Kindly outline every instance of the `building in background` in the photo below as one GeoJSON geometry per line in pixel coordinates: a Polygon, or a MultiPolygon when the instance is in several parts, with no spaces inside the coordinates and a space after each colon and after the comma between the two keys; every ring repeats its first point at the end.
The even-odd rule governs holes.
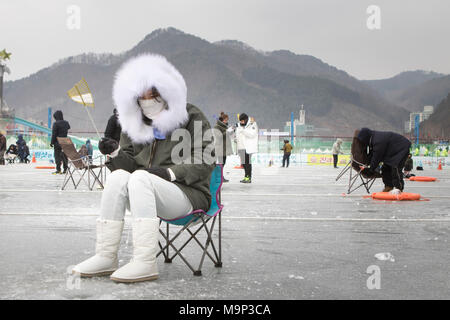
{"type": "Polygon", "coordinates": [[[419,121],[419,123],[423,122],[423,121],[427,120],[434,111],[434,107],[430,105],[424,107],[422,112],[416,112],[410,113],[409,121],[406,121],[404,131],[405,129],[405,133],[409,133],[414,131],[416,126],[416,117],[419,121]]]}
{"type": "MultiPolygon", "coordinates": [[[[315,129],[313,125],[307,125],[306,122],[306,116],[305,111],[303,105],[301,105],[301,108],[299,112],[299,117],[298,119],[294,119],[293,126],[294,130],[293,131],[294,136],[309,136],[314,134],[315,129]]],[[[283,131],[285,131],[290,133],[291,131],[291,121],[287,121],[283,131]]]]}

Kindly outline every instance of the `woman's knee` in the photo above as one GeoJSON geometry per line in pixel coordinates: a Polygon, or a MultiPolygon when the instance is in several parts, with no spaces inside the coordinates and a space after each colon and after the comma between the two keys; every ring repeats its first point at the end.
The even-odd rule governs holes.
{"type": "Polygon", "coordinates": [[[111,185],[119,187],[125,185],[127,185],[131,174],[124,170],[121,169],[113,171],[107,178],[106,186],[111,185]]]}
{"type": "Polygon", "coordinates": [[[131,193],[134,190],[143,190],[143,188],[148,189],[152,189],[153,191],[154,184],[153,177],[155,176],[144,170],[135,170],[130,176],[128,182],[128,189],[131,193]]]}

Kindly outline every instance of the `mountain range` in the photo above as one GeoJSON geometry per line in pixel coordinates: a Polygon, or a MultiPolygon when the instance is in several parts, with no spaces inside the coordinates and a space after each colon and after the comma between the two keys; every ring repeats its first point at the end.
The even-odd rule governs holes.
{"type": "Polygon", "coordinates": [[[385,99],[412,112],[422,111],[424,105],[432,105],[436,107],[447,95],[450,91],[450,75],[446,75],[430,71],[418,70],[403,72],[391,78],[379,80],[371,80],[363,81],[382,94],[385,99]]]}
{"type": "Polygon", "coordinates": [[[434,112],[428,119],[421,123],[419,132],[422,138],[429,139],[434,139],[446,137],[446,138],[450,137],[450,92],[437,106],[434,112]]]}
{"type": "Polygon", "coordinates": [[[237,40],[226,40],[213,43],[173,28],[155,30],[131,49],[120,54],[98,54],[88,53],[62,59],[54,64],[22,79],[6,82],[4,87],[5,99],[10,107],[15,108],[16,115],[47,123],[47,107],[62,110],[72,127],[72,132],[94,131],[82,107],[69,99],[66,92],[84,76],[94,96],[96,106],[91,112],[100,132],[104,128],[113,108],[111,92],[114,75],[121,64],[129,58],[147,52],[157,53],[166,56],[184,76],[188,87],[188,101],[200,107],[211,121],[221,110],[229,114],[232,123],[237,121],[236,114],[244,112],[255,118],[261,128],[283,130],[285,122],[290,120],[291,111],[297,116],[301,105],[306,109],[306,123],[315,125],[317,135],[352,135],[355,129],[364,126],[379,130],[392,130],[401,132],[409,111],[419,108],[424,104],[438,103],[442,98],[437,98],[446,90],[444,97],[448,94],[447,86],[450,82],[450,77],[436,73],[417,72],[407,73],[390,79],[362,81],[312,56],[296,54],[286,50],[267,52],[259,51],[237,40]]]}

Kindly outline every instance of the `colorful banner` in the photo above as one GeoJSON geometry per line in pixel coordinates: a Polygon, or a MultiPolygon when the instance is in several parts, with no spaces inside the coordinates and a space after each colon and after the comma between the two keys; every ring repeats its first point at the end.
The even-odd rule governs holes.
{"type": "Polygon", "coordinates": [[[440,162],[443,168],[445,167],[449,167],[450,165],[450,157],[434,157],[416,156],[418,157],[413,156],[413,165],[414,169],[418,166],[436,168],[438,167],[440,162]]]}
{"type": "MultiPolygon", "coordinates": [[[[54,149],[31,149],[29,159],[31,160],[34,154],[36,160],[39,161],[48,161],[52,163],[54,162],[54,149]]],[[[97,158],[101,156],[101,154],[98,150],[94,150],[93,153],[93,158],[97,158]]]]}
{"type": "MultiPolygon", "coordinates": [[[[327,154],[307,154],[307,163],[310,165],[333,165],[333,155],[327,154]]],[[[346,165],[350,160],[350,155],[339,155],[338,158],[338,165],[346,165]]]]}

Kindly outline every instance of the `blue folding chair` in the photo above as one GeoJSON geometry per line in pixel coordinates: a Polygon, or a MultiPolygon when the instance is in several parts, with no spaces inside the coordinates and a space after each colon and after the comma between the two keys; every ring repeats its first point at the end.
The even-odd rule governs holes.
{"type": "Polygon", "coordinates": [[[166,241],[164,246],[159,242],[160,251],[157,255],[163,254],[166,263],[170,263],[178,255],[191,270],[195,276],[202,276],[201,270],[205,257],[208,256],[216,267],[222,267],[221,250],[221,213],[223,206],[221,203],[221,189],[223,181],[223,169],[222,165],[216,165],[211,175],[210,186],[210,191],[212,198],[211,206],[207,212],[200,210],[196,210],[191,212],[185,216],[174,220],[167,220],[161,219],[161,223],[165,221],[166,225],[165,232],[160,229],[160,232],[166,241]],[[182,254],[181,252],[191,241],[192,239],[199,245],[202,250],[202,255],[197,269],[194,268],[182,254]],[[189,239],[179,248],[175,247],[174,242],[185,230],[189,233],[189,239]],[[212,237],[217,217],[218,219],[218,249],[217,251],[212,237]],[[169,228],[170,224],[183,227],[170,239],[169,228]],[[196,237],[202,229],[206,231],[206,241],[204,244],[196,237]],[[169,247],[172,247],[175,253],[170,257],[169,247]],[[201,225],[194,231],[190,230],[199,223],[201,225]],[[211,254],[208,250],[210,246],[213,252],[211,254]]]}

